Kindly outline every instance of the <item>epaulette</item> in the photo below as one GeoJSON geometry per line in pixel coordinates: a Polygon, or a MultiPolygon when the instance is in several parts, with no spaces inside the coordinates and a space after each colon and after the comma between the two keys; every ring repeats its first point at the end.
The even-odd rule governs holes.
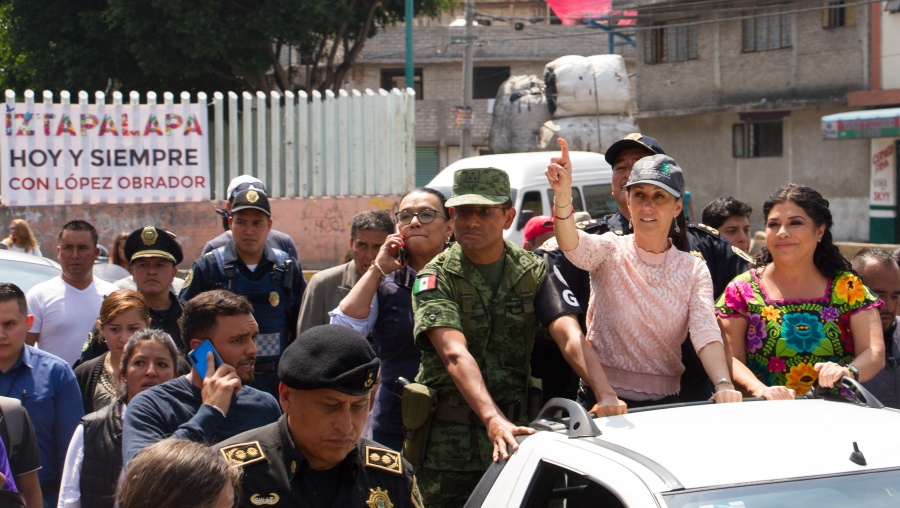
{"type": "Polygon", "coordinates": [[[375,447],[366,445],[365,450],[365,466],[383,470],[402,476],[403,472],[402,462],[400,453],[389,449],[375,447]]]}
{"type": "Polygon", "coordinates": [[[731,248],[734,253],[743,259],[751,263],[754,263],[754,260],[744,251],[738,247],[731,245],[731,248]]]}
{"type": "Polygon", "coordinates": [[[258,440],[251,442],[236,444],[221,448],[219,451],[229,464],[236,466],[246,466],[250,464],[267,460],[258,440]]]}
{"type": "Polygon", "coordinates": [[[591,226],[597,224],[599,224],[599,221],[595,219],[589,219],[591,220],[581,221],[576,223],[575,225],[577,229],[582,230],[586,229],[591,226]]]}
{"type": "Polygon", "coordinates": [[[545,252],[553,252],[559,249],[557,240],[555,236],[546,240],[539,248],[545,252]]]}
{"type": "Polygon", "coordinates": [[[720,237],[720,234],[717,229],[711,227],[705,224],[697,222],[690,222],[686,225],[690,228],[699,230],[707,233],[715,237],[720,237]]]}

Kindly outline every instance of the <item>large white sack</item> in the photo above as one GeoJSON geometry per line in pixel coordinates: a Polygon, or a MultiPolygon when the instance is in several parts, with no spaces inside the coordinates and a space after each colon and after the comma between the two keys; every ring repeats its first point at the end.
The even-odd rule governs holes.
{"type": "Polygon", "coordinates": [[[547,122],[540,128],[540,142],[539,149],[544,150],[558,150],[557,139],[562,138],[566,140],[570,149],[605,153],[609,146],[632,132],[639,132],[633,118],[610,115],[601,115],[599,116],[583,116],[559,118],[547,122]]]}
{"type": "Polygon", "coordinates": [[[628,112],[630,103],[630,87],[624,60],[621,55],[595,55],[587,57],[576,55],[570,55],[556,59],[545,66],[544,77],[549,109],[555,118],[590,115],[621,115],[628,112]]]}
{"type": "Polygon", "coordinates": [[[513,76],[506,80],[498,91],[493,110],[492,121],[489,137],[489,147],[495,153],[511,153],[532,151],[537,148],[539,130],[541,125],[552,117],[547,107],[543,81],[535,75],[513,76]]]}

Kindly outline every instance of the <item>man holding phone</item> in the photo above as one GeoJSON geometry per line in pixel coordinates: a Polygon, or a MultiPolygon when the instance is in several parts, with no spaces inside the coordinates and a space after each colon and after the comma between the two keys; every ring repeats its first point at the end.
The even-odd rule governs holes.
{"type": "Polygon", "coordinates": [[[182,335],[193,350],[204,344],[205,355],[197,354],[188,355],[193,364],[190,373],[142,392],[131,401],[125,414],[123,434],[123,457],[126,464],[143,448],[168,436],[205,443],[216,443],[237,434],[276,421],[281,413],[278,403],[271,395],[248,386],[253,380],[257,353],[256,338],[259,328],[253,316],[253,307],[245,297],[223,290],[206,291],[186,303],[182,320],[182,335]],[[216,368],[216,355],[221,359],[221,364],[216,368]]]}

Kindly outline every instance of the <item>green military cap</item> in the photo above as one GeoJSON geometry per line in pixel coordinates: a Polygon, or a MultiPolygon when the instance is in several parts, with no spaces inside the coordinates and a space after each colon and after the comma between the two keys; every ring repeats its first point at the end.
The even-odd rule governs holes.
{"type": "Polygon", "coordinates": [[[505,171],[495,168],[471,168],[457,171],[454,176],[452,196],[446,203],[447,208],[466,205],[502,205],[511,199],[509,176],[505,171]]]}

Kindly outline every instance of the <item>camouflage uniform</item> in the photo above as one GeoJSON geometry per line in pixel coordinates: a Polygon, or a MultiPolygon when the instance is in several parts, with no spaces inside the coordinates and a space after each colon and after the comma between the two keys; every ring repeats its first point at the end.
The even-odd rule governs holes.
{"type": "MultiPolygon", "coordinates": [[[[527,321],[522,299],[515,291],[516,283],[530,272],[539,289],[543,286],[547,272],[546,265],[536,256],[509,242],[504,241],[506,249],[504,272],[499,288],[494,296],[476,268],[466,257],[458,244],[437,256],[418,275],[419,280],[436,275],[436,288],[428,290],[421,290],[414,295],[415,342],[422,350],[422,366],[416,381],[436,390],[441,404],[464,405],[465,401],[426,334],[429,329],[445,327],[461,330],[465,334],[468,348],[478,364],[488,391],[495,402],[513,423],[524,426],[527,422],[527,394],[530,376],[530,356],[533,344],[533,333],[526,333],[527,321]],[[467,330],[461,306],[460,278],[477,289],[467,330]]],[[[476,416],[470,425],[434,420],[423,468],[417,474],[426,506],[462,506],[491,462],[492,444],[482,423],[476,416]]]]}

